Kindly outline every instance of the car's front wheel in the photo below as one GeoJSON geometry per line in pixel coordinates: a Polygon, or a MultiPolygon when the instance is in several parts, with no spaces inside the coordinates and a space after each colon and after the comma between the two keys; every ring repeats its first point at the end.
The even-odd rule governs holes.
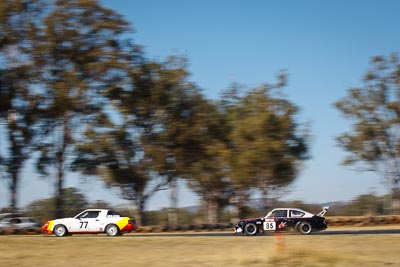
{"type": "Polygon", "coordinates": [[[60,224],[61,225],[56,225],[54,228],[54,233],[57,237],[61,237],[66,236],[68,232],[65,226],[60,224]]]}
{"type": "Polygon", "coordinates": [[[115,236],[119,235],[119,231],[118,227],[114,224],[111,224],[106,227],[105,231],[108,236],[115,236]]]}
{"type": "Polygon", "coordinates": [[[306,235],[310,234],[312,231],[312,227],[310,223],[306,222],[302,222],[299,226],[299,230],[301,234],[306,235]]]}
{"type": "Polygon", "coordinates": [[[245,234],[248,235],[256,235],[257,233],[257,226],[253,223],[249,223],[245,225],[244,230],[245,234]]]}

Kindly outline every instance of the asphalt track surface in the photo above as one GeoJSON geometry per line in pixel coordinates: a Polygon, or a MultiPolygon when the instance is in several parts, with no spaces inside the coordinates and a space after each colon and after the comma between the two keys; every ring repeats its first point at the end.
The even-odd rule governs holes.
{"type": "MultiPolygon", "coordinates": [[[[249,237],[243,234],[235,234],[232,232],[191,232],[189,233],[167,233],[135,234],[131,234],[128,236],[152,237],[156,236],[159,237],[226,237],[230,236],[235,237],[249,237]]],[[[336,235],[372,235],[395,234],[400,234],[400,229],[378,229],[376,230],[333,230],[317,232],[312,233],[311,235],[325,236],[336,235]]],[[[255,236],[256,237],[271,236],[276,233],[263,233],[255,236]]],[[[297,233],[286,232],[282,232],[282,234],[295,235],[302,235],[297,233]]]]}
{"type": "MultiPolygon", "coordinates": [[[[273,236],[276,234],[275,232],[261,233],[254,236],[248,236],[244,234],[236,234],[232,232],[226,231],[214,232],[174,232],[152,233],[132,233],[126,234],[122,237],[125,238],[146,237],[148,238],[157,237],[226,237],[239,238],[243,237],[250,238],[255,238],[273,236]]],[[[375,235],[400,234],[400,229],[389,229],[363,229],[341,230],[329,230],[317,232],[312,233],[312,234],[308,236],[329,236],[352,235],[375,235]]],[[[42,234],[38,235],[13,235],[16,237],[50,237],[59,238],[54,235],[42,234]]],[[[75,237],[83,236],[90,237],[103,237],[107,235],[103,234],[84,234],[82,235],[76,234],[72,236],[75,237]]],[[[299,232],[280,232],[280,234],[289,235],[295,235],[302,236],[299,232]]]]}

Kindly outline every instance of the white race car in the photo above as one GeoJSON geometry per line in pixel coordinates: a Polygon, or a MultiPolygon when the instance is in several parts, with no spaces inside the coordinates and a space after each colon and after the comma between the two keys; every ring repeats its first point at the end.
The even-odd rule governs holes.
{"type": "Polygon", "coordinates": [[[88,209],[71,218],[65,218],[46,221],[42,228],[42,230],[47,233],[54,234],[59,237],[75,234],[92,234],[105,233],[109,236],[114,236],[121,235],[136,229],[135,222],[129,217],[123,216],[113,210],[101,209],[88,209]]]}

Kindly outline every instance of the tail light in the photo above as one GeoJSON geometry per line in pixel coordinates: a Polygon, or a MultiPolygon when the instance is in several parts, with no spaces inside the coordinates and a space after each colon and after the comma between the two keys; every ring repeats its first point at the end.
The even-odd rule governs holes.
{"type": "Polygon", "coordinates": [[[47,231],[48,230],[49,222],[51,221],[46,221],[42,227],[43,232],[44,231],[47,231]]]}

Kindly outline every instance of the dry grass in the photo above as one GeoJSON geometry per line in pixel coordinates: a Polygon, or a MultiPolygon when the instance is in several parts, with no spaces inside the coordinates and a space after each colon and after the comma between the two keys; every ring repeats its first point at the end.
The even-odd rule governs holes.
{"type": "Polygon", "coordinates": [[[144,267],[161,266],[165,267],[182,266],[227,266],[231,267],[242,266],[394,266],[400,266],[400,235],[338,235],[330,236],[316,235],[312,236],[286,235],[281,240],[272,235],[253,237],[242,236],[210,237],[188,236],[188,237],[140,235],[131,234],[121,237],[111,238],[102,235],[98,236],[76,236],[61,238],[50,236],[0,236],[0,266],[50,266],[127,266],[144,267]]]}

